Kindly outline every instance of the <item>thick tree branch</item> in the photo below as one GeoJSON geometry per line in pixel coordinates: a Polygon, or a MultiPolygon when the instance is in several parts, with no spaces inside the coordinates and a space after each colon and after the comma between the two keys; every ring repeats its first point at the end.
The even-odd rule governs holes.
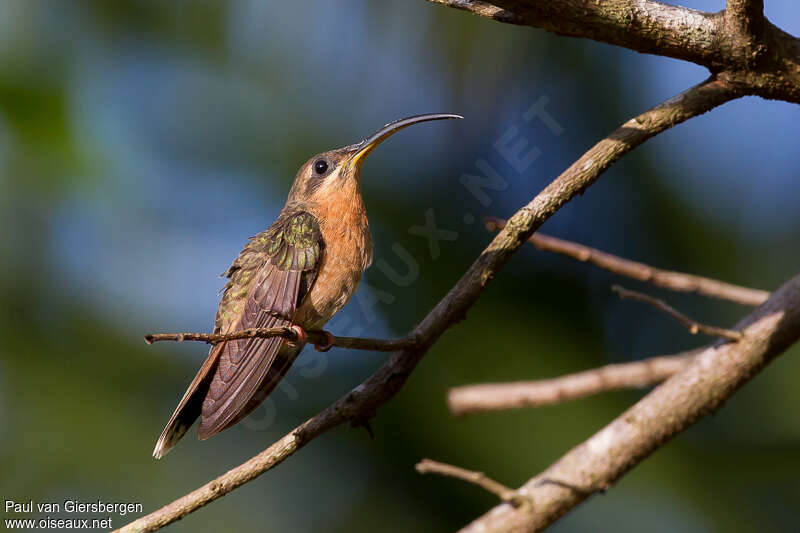
{"type": "Polygon", "coordinates": [[[689,363],[702,349],[672,355],[653,357],[644,360],[617,364],[611,364],[585,371],[549,379],[503,383],[491,383],[459,386],[449,390],[447,402],[451,414],[458,416],[493,411],[545,406],[558,404],[606,392],[625,389],[648,387],[662,382],[685,368],[689,363]]]}
{"type": "Polygon", "coordinates": [[[736,97],[734,93],[712,78],[633,118],[591,148],[524,207],[512,216],[503,230],[499,232],[488,246],[448,293],[407,337],[413,346],[393,355],[376,373],[333,404],[245,463],[168,505],[123,527],[120,531],[153,531],[181,518],[269,470],[283,461],[316,437],[341,424],[362,425],[374,415],[377,408],[395,396],[423,356],[444,332],[466,316],[466,312],[479,297],[483,290],[510,258],[545,221],[576,195],[583,192],[613,163],[637,146],[674,125],[701,114],[736,97]]]}
{"type": "MultiPolygon", "coordinates": [[[[744,305],[756,306],[762,304],[769,296],[769,292],[731,284],[713,279],[680,272],[662,270],[646,264],[619,257],[588,246],[535,232],[529,239],[529,242],[541,250],[560,254],[582,262],[586,262],[615,274],[628,277],[674,291],[696,293],[706,296],[730,301],[744,305]]],[[[495,231],[505,226],[505,220],[488,216],[485,221],[488,230],[495,231]]]]}
{"type": "Polygon", "coordinates": [[[612,290],[618,294],[621,299],[632,299],[646,303],[661,311],[671,317],[685,326],[691,334],[703,333],[707,335],[735,341],[739,341],[743,335],[741,332],[737,331],[704,324],[697,321],[678,311],[661,300],[643,293],[626,289],[618,285],[613,285],[612,290]]]}
{"type": "Polygon", "coordinates": [[[800,274],[774,292],[768,301],[741,321],[735,328],[746,333],[738,343],[719,342],[697,355],[686,368],[658,387],[596,434],[569,452],[542,473],[525,483],[519,490],[537,502],[534,509],[515,508],[509,505],[500,505],[464,528],[463,532],[526,532],[542,530],[589,496],[608,487],[624,474],[676,435],[719,407],[742,386],[759,373],[768,364],[800,338],[800,274]]]}
{"type": "Polygon", "coordinates": [[[501,501],[509,503],[517,507],[532,503],[516,491],[486,476],[483,472],[471,471],[452,465],[431,460],[426,458],[415,465],[415,469],[421,474],[430,474],[432,473],[462,480],[480,487],[489,492],[497,496],[501,501]]]}
{"type": "Polygon", "coordinates": [[[763,6],[763,0],[728,0],[729,12],[707,13],[650,0],[479,0],[427,0],[436,3],[466,11],[502,22],[539,28],[561,35],[590,39],[646,53],[686,60],[706,67],[731,89],[742,95],[757,95],[767,98],[800,103],[800,40],[769,23],[759,12],[763,6]]]}
{"type": "Polygon", "coordinates": [[[724,62],[718,46],[721,16],[648,0],[604,0],[600,2],[593,0],[495,0],[490,2],[479,0],[428,0],[432,2],[466,11],[502,22],[539,28],[561,35],[586,38],[638,51],[682,59],[710,67],[724,62]]]}
{"type": "MultiPolygon", "coordinates": [[[[277,327],[275,328],[253,328],[242,330],[227,334],[191,333],[172,333],[150,334],[145,336],[145,343],[150,344],[161,341],[172,341],[176,342],[191,341],[199,341],[214,344],[224,341],[251,338],[259,338],[282,337],[293,342],[298,342],[298,336],[296,331],[288,327],[277,327]]],[[[415,346],[413,341],[407,338],[386,340],[382,339],[347,337],[335,336],[325,331],[310,331],[306,331],[308,341],[321,346],[329,345],[343,348],[383,352],[394,352],[415,346]]]]}

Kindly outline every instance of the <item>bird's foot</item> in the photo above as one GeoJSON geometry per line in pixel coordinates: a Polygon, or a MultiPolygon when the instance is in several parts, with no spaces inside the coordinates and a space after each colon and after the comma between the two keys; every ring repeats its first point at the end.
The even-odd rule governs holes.
{"type": "Polygon", "coordinates": [[[294,345],[300,345],[306,343],[308,336],[304,329],[297,325],[293,324],[289,327],[295,332],[297,339],[288,343],[294,345]]]}
{"type": "MultiPolygon", "coordinates": [[[[300,326],[293,323],[290,327],[295,333],[297,339],[289,342],[289,344],[296,345],[305,344],[308,340],[308,333],[300,326]]],[[[315,343],[314,346],[317,351],[325,352],[331,349],[334,345],[334,336],[329,332],[324,330],[320,332],[327,338],[325,344],[319,344],[315,343]]]]}
{"type": "Polygon", "coordinates": [[[314,344],[315,349],[321,352],[325,352],[329,351],[334,344],[334,336],[329,332],[324,330],[320,332],[326,337],[326,343],[322,345],[320,344],[314,344]]]}

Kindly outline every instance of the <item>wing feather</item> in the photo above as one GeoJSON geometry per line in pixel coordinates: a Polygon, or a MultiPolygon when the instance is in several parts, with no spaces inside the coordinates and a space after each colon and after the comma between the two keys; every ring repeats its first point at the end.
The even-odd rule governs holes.
{"type": "MultiPolygon", "coordinates": [[[[289,326],[295,311],[313,284],[324,245],[318,223],[312,214],[287,208],[269,229],[253,238],[227,272],[230,281],[226,286],[217,316],[215,332],[230,332],[244,329],[289,326]],[[230,313],[231,306],[222,306],[240,297],[245,299],[237,316],[230,313]]],[[[157,458],[162,457],[178,442],[197,418],[201,418],[198,434],[202,440],[233,425],[258,406],[286,372],[300,349],[280,350],[286,344],[280,337],[266,339],[256,338],[233,340],[213,346],[208,357],[190,385],[161,435],[153,454],[157,458]]]]}
{"type": "MultiPolygon", "coordinates": [[[[321,239],[316,222],[311,215],[305,213],[287,221],[280,231],[281,244],[270,260],[266,262],[257,275],[249,291],[242,315],[235,329],[291,326],[291,318],[300,302],[302,275],[317,264],[305,261],[307,248],[319,248],[321,239]]],[[[279,350],[284,343],[282,338],[259,339],[252,338],[230,343],[222,353],[208,394],[203,402],[201,422],[198,431],[200,438],[204,439],[229,427],[237,422],[258,404],[251,401],[261,392],[279,350]]],[[[280,368],[273,369],[272,374],[282,376],[293,360],[281,361],[280,368]]]]}
{"type": "MultiPolygon", "coordinates": [[[[209,391],[203,403],[201,424],[199,430],[200,439],[204,439],[226,428],[252,396],[265,377],[283,340],[280,336],[266,339],[260,338],[241,339],[229,342],[220,356],[219,365],[214,377],[209,391]]],[[[291,324],[290,320],[277,315],[268,308],[261,308],[254,299],[249,298],[246,305],[247,311],[236,330],[252,328],[266,328],[286,326],[291,324]]],[[[268,278],[280,278],[279,283],[270,296],[286,289],[291,284],[295,293],[299,287],[299,277],[290,273],[274,274],[268,278]]]]}

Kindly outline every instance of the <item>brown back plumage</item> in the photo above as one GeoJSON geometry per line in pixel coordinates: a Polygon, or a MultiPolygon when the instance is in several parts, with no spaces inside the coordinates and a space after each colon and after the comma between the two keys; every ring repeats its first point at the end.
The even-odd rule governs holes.
{"type": "MultiPolygon", "coordinates": [[[[218,310],[215,332],[230,332],[245,329],[289,326],[297,307],[312,286],[323,248],[322,237],[316,219],[308,212],[292,210],[289,205],[270,228],[252,239],[228,271],[229,280],[218,310]]],[[[281,337],[240,339],[228,341],[212,348],[207,359],[184,395],[158,440],[153,455],[159,459],[175,445],[200,415],[202,420],[197,432],[200,438],[205,439],[229,427],[251,412],[275,386],[299,353],[300,347],[287,347],[281,337]]]]}

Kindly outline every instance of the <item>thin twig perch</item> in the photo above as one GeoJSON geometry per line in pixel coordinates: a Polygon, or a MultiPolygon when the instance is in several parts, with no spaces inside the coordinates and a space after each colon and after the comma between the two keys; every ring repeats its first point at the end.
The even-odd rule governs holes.
{"type": "MultiPolygon", "coordinates": [[[[224,341],[251,338],[259,338],[282,337],[295,343],[298,339],[297,332],[290,327],[277,327],[275,328],[252,328],[225,334],[195,333],[170,333],[150,334],[145,336],[145,343],[150,344],[161,341],[172,341],[176,342],[191,341],[199,341],[214,344],[224,341]]],[[[324,331],[310,331],[306,331],[308,339],[311,343],[322,345],[330,344],[340,348],[364,350],[382,352],[393,352],[414,347],[415,341],[410,338],[384,340],[380,339],[335,336],[324,331]]]]}

